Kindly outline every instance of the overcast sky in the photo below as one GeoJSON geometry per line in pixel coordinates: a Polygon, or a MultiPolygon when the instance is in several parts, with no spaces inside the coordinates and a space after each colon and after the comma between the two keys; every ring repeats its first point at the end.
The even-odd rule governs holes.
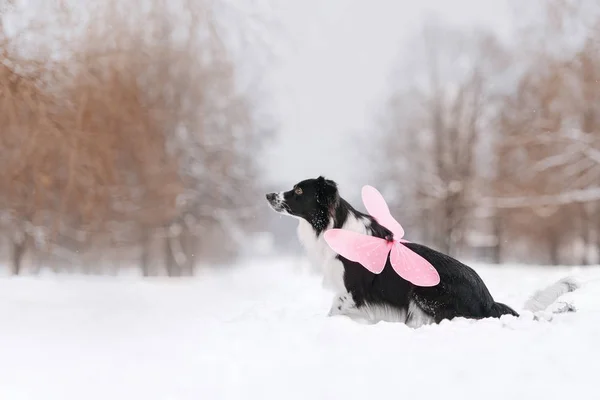
{"type": "Polygon", "coordinates": [[[451,23],[484,25],[504,36],[511,31],[511,10],[506,0],[429,0],[413,1],[391,0],[271,0],[276,5],[273,9],[287,35],[285,41],[280,41],[277,63],[268,74],[274,113],[280,125],[280,134],[275,144],[269,147],[265,161],[268,172],[267,178],[272,184],[290,185],[298,180],[323,174],[339,182],[345,192],[358,192],[364,182],[358,171],[367,163],[379,160],[363,160],[347,145],[352,144],[351,133],[372,129],[377,105],[383,101],[383,92],[394,64],[398,62],[403,43],[416,34],[425,18],[432,14],[451,23]]]}

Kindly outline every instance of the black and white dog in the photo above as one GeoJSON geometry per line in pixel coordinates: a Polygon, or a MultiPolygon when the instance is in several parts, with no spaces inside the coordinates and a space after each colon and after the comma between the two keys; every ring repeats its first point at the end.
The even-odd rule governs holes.
{"type": "MultiPolygon", "coordinates": [[[[416,327],[458,317],[477,319],[502,316],[506,314],[518,316],[517,312],[507,305],[495,301],[480,277],[473,269],[453,258],[420,244],[406,243],[409,248],[429,261],[440,274],[440,283],[433,287],[422,287],[416,286],[397,275],[390,265],[389,258],[383,271],[379,274],[373,274],[359,264],[351,261],[333,252],[324,240],[323,234],[327,229],[340,228],[384,238],[392,233],[382,226],[371,216],[358,211],[340,196],[335,182],[322,177],[300,181],[289,191],[267,194],[266,197],[271,207],[277,212],[295,217],[299,220],[298,235],[311,260],[323,269],[324,284],[336,293],[329,315],[345,315],[351,318],[372,323],[380,321],[401,322],[411,327],[416,327]]],[[[531,297],[524,308],[533,312],[545,309],[563,294],[577,289],[577,283],[570,279],[563,279],[531,297]]]]}

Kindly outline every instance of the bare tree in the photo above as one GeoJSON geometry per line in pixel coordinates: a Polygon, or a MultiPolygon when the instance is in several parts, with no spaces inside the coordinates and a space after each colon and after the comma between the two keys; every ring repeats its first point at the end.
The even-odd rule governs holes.
{"type": "Polygon", "coordinates": [[[420,239],[450,254],[487,246],[487,252],[463,253],[473,256],[486,256],[498,262],[510,259],[555,264],[570,262],[589,264],[600,258],[599,242],[600,190],[598,186],[600,153],[599,129],[600,63],[600,8],[596,2],[584,0],[555,0],[548,2],[530,2],[521,5],[520,13],[526,14],[527,9],[544,18],[528,22],[518,31],[520,42],[508,50],[489,34],[430,26],[410,54],[417,67],[408,73],[398,73],[389,101],[380,149],[386,152],[389,162],[381,167],[387,189],[400,195],[395,201],[398,214],[413,233],[420,232],[420,239]],[[403,87],[401,78],[412,82],[403,87]]]}
{"type": "Polygon", "coordinates": [[[469,226],[469,215],[472,195],[478,180],[479,167],[477,154],[480,150],[479,141],[490,124],[494,86],[498,81],[498,73],[506,64],[506,55],[499,43],[489,34],[482,32],[473,35],[437,25],[430,25],[424,31],[419,50],[412,53],[422,55],[417,64],[421,72],[406,78],[417,82],[410,89],[394,93],[388,112],[392,121],[382,142],[392,163],[385,166],[386,177],[402,187],[410,184],[410,190],[405,192],[409,205],[413,203],[423,239],[443,251],[455,255],[464,243],[469,226]],[[399,168],[394,164],[404,158],[403,167],[399,168]],[[409,108],[409,112],[399,110],[409,108]]]}
{"type": "Polygon", "coordinates": [[[595,195],[599,173],[597,155],[600,149],[597,135],[599,119],[598,106],[598,65],[597,30],[590,29],[578,35],[570,30],[590,17],[588,1],[558,1],[548,3],[543,6],[548,18],[535,32],[545,32],[555,38],[552,50],[541,46],[524,56],[526,69],[518,81],[515,89],[503,102],[499,127],[503,134],[502,140],[497,143],[497,154],[500,160],[495,192],[496,200],[487,203],[503,214],[503,226],[511,233],[507,236],[544,250],[535,253],[534,258],[555,264],[562,263],[566,259],[560,255],[577,243],[583,248],[579,256],[569,258],[575,262],[587,264],[591,262],[589,248],[598,246],[592,241],[598,229],[593,221],[600,198],[595,195]]]}
{"type": "MultiPolygon", "coordinates": [[[[58,10],[61,23],[70,22],[80,30],[78,35],[59,37],[53,45],[60,48],[59,56],[50,61],[38,52],[23,55],[20,36],[5,36],[0,68],[1,99],[4,105],[0,120],[6,132],[0,139],[0,166],[4,172],[0,178],[0,207],[8,233],[20,226],[19,235],[13,235],[13,268],[18,274],[26,247],[33,243],[32,251],[49,263],[70,260],[72,269],[95,254],[117,265],[136,254],[144,275],[157,273],[152,263],[158,242],[163,242],[164,270],[169,276],[193,273],[197,259],[232,258],[238,249],[215,246],[214,236],[233,236],[225,227],[243,230],[252,222],[252,195],[257,189],[255,150],[259,148],[266,137],[255,117],[253,102],[236,86],[237,66],[221,36],[223,27],[216,24],[212,1],[170,2],[154,0],[127,3],[108,1],[91,8],[58,10]],[[93,13],[94,18],[83,19],[81,13],[93,13]],[[75,20],[88,20],[82,27],[75,20]]],[[[99,262],[97,266],[85,266],[86,271],[103,271],[99,262]]]]}

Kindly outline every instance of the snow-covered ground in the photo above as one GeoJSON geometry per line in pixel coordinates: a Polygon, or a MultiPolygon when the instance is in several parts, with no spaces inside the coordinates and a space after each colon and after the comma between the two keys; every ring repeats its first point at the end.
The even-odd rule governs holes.
{"type": "Polygon", "coordinates": [[[460,320],[414,330],[400,324],[361,325],[342,317],[326,318],[331,295],[321,288],[318,277],[297,270],[301,263],[288,259],[255,262],[220,272],[209,272],[193,279],[158,279],[49,276],[44,277],[0,278],[0,400],[110,400],[312,399],[516,399],[597,399],[597,364],[600,354],[600,268],[585,269],[475,266],[497,299],[519,309],[531,292],[573,272],[586,284],[579,290],[563,296],[577,307],[577,313],[557,315],[551,322],[537,322],[528,317],[475,321],[460,320]]]}

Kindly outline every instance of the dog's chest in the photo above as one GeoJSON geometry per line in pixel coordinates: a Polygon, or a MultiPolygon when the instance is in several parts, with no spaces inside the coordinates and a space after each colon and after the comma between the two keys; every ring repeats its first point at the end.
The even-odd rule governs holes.
{"type": "MultiPolygon", "coordinates": [[[[337,254],[333,251],[325,241],[322,234],[318,235],[310,224],[304,220],[300,220],[297,230],[298,237],[306,251],[309,259],[323,274],[323,286],[337,293],[345,293],[346,289],[344,283],[344,267],[342,262],[336,258],[337,254]]],[[[367,230],[366,221],[350,215],[342,228],[359,233],[367,234],[367,230]]],[[[333,225],[332,221],[326,229],[330,229],[333,225]]]]}

